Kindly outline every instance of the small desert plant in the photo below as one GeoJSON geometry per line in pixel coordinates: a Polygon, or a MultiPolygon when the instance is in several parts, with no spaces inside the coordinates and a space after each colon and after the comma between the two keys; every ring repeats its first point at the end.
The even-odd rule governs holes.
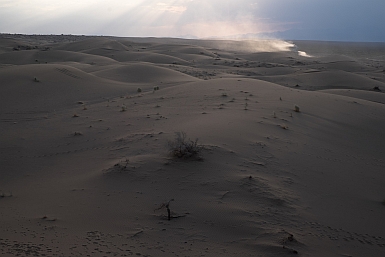
{"type": "Polygon", "coordinates": [[[122,170],[126,170],[128,165],[130,162],[128,158],[126,158],[125,161],[122,162],[114,166],[119,166],[122,170]]]}
{"type": "Polygon", "coordinates": [[[249,103],[245,102],[244,110],[248,110],[248,104],[249,103]]]}
{"type": "Polygon", "coordinates": [[[174,141],[169,141],[170,154],[174,157],[181,158],[188,158],[198,156],[201,151],[203,148],[203,146],[198,144],[198,139],[193,140],[189,139],[188,140],[185,132],[176,132],[175,135],[176,135],[174,141]]]}
{"type": "Polygon", "coordinates": [[[142,92],[142,90],[143,89],[139,88],[137,90],[138,93],[142,92]]]}
{"type": "Polygon", "coordinates": [[[121,107],[121,112],[123,112],[127,111],[127,106],[123,104],[121,107]]]}
{"type": "Polygon", "coordinates": [[[128,166],[130,162],[128,158],[126,158],[125,161],[120,161],[118,164],[117,162],[111,170],[110,168],[110,171],[115,172],[123,172],[127,170],[128,168],[128,166]]]}
{"type": "Polygon", "coordinates": [[[5,192],[0,191],[0,198],[11,197],[13,196],[12,192],[10,192],[7,194],[3,193],[5,192]]]}
{"type": "Polygon", "coordinates": [[[294,108],[295,113],[296,112],[300,112],[300,110],[299,106],[295,105],[294,108]]]}
{"type": "Polygon", "coordinates": [[[162,203],[159,207],[154,210],[155,211],[160,210],[165,208],[167,210],[168,216],[168,220],[171,220],[172,216],[171,215],[171,211],[169,207],[171,201],[174,201],[174,199],[171,199],[170,201],[162,203]]]}

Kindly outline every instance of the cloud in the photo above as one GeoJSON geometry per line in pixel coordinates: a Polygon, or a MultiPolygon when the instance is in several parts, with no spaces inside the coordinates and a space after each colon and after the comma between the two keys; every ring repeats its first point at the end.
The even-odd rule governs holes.
{"type": "Polygon", "coordinates": [[[187,34],[202,37],[235,35],[242,34],[275,33],[289,38],[339,40],[344,39],[385,40],[382,26],[385,22],[383,11],[385,7],[385,1],[369,0],[365,1],[355,0],[326,0],[320,1],[298,0],[151,0],[132,0],[128,1],[114,0],[68,0],[64,1],[54,0],[0,0],[0,32],[21,33],[89,34],[127,36],[178,36],[187,34]]]}
{"type": "Polygon", "coordinates": [[[154,8],[158,10],[159,11],[164,12],[168,12],[173,13],[180,14],[184,13],[187,9],[187,7],[186,6],[173,3],[167,4],[169,3],[160,2],[162,3],[157,3],[154,8]]]}
{"type": "Polygon", "coordinates": [[[269,30],[273,30],[274,24],[253,16],[253,11],[259,7],[254,0],[135,0],[128,1],[108,0],[85,0],[81,1],[75,0],[60,1],[48,0],[38,0],[32,1],[22,0],[6,1],[1,2],[3,8],[0,11],[0,30],[6,32],[39,33],[49,33],[98,34],[104,34],[126,36],[177,36],[181,34],[190,34],[203,37],[214,36],[223,36],[228,34],[253,33],[269,30]]]}

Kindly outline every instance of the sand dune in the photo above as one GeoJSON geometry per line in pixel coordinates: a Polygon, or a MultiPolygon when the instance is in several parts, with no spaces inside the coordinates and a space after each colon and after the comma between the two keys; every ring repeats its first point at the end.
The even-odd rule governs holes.
{"type": "Polygon", "coordinates": [[[158,64],[170,64],[175,63],[188,64],[188,61],[175,57],[168,55],[150,52],[140,51],[128,51],[116,53],[112,53],[109,51],[103,51],[103,52],[98,49],[98,50],[91,51],[88,53],[91,53],[99,55],[108,56],[111,58],[120,62],[136,62],[134,61],[148,62],[158,64]]]}
{"type": "Polygon", "coordinates": [[[92,49],[102,49],[120,51],[125,51],[129,49],[129,48],[117,41],[102,37],[93,37],[83,40],[75,42],[71,42],[64,44],[59,45],[55,48],[59,50],[62,50],[74,52],[79,52],[88,51],[92,49]]]}
{"type": "Polygon", "coordinates": [[[331,71],[313,70],[309,70],[299,74],[295,74],[274,76],[269,77],[265,76],[264,79],[278,84],[290,86],[296,86],[303,87],[307,90],[337,89],[351,89],[372,90],[376,87],[383,87],[384,83],[374,80],[362,75],[358,74],[354,74],[343,71],[331,71]]]}
{"type": "Polygon", "coordinates": [[[112,59],[107,57],[91,55],[83,53],[64,51],[60,50],[44,51],[40,51],[36,50],[34,51],[28,51],[28,53],[22,52],[14,52],[1,54],[1,62],[4,63],[17,65],[28,64],[37,64],[41,63],[43,64],[47,63],[68,62],[70,61],[95,65],[105,65],[117,63],[112,59]]]}
{"type": "Polygon", "coordinates": [[[109,97],[113,97],[119,94],[125,94],[136,91],[137,85],[120,84],[112,81],[105,80],[66,65],[46,64],[37,64],[31,65],[26,65],[13,66],[0,69],[1,99],[2,113],[12,113],[33,111],[50,113],[54,111],[68,107],[79,101],[100,101],[109,97]]]}
{"type": "MultiPolygon", "coordinates": [[[[342,61],[337,64],[330,64],[331,57],[302,58],[297,52],[251,53],[216,48],[212,43],[173,39],[95,38],[63,36],[63,43],[59,42],[60,37],[36,37],[1,35],[9,39],[0,39],[1,58],[0,79],[0,168],[0,256],[294,256],[383,256],[385,252],[384,215],[385,184],[383,151],[385,143],[383,133],[385,112],[383,64],[357,56],[332,57],[342,61]],[[168,145],[178,131],[184,131],[188,137],[204,146],[198,157],[179,159],[170,155],[168,145]],[[42,49],[13,50],[12,43],[24,41],[50,47],[49,52],[42,49]],[[32,62],[38,56],[49,63],[32,62]],[[168,221],[167,203],[172,217],[168,221]],[[137,55],[140,60],[129,59],[137,55]]],[[[303,50],[308,52],[318,42],[310,42],[303,50]]]]}
{"type": "Polygon", "coordinates": [[[150,64],[141,63],[129,64],[122,66],[114,67],[93,73],[94,75],[112,80],[124,82],[139,83],[145,83],[143,84],[151,83],[155,85],[166,83],[171,83],[180,82],[178,83],[195,81],[197,79],[195,78],[175,71],[160,67],[154,66],[150,64]]]}
{"type": "Polygon", "coordinates": [[[349,89],[329,89],[327,90],[323,90],[322,92],[340,95],[346,96],[359,99],[362,99],[378,103],[385,104],[385,94],[379,94],[374,89],[372,92],[368,91],[349,89]]]}

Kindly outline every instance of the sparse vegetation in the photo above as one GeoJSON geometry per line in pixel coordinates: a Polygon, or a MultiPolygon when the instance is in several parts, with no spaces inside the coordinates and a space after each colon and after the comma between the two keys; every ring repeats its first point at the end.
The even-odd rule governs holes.
{"type": "Polygon", "coordinates": [[[155,211],[163,209],[166,209],[168,214],[168,220],[171,220],[171,211],[169,207],[171,201],[174,201],[174,199],[172,199],[167,202],[162,203],[159,207],[154,210],[155,211]]]}
{"type": "Polygon", "coordinates": [[[300,110],[299,106],[295,105],[294,108],[295,113],[296,112],[300,112],[300,110]]]}
{"type": "Polygon", "coordinates": [[[170,153],[173,157],[182,158],[188,158],[195,157],[199,155],[203,148],[203,146],[198,144],[198,139],[192,140],[187,138],[187,136],[185,132],[176,132],[174,141],[169,141],[169,145],[170,153]]]}
{"type": "Polygon", "coordinates": [[[0,198],[11,197],[13,196],[12,192],[10,192],[7,194],[3,193],[5,192],[0,192],[0,198]]]}
{"type": "Polygon", "coordinates": [[[58,219],[54,218],[49,218],[49,217],[45,215],[46,216],[44,216],[40,219],[47,221],[55,221],[58,219]]]}
{"type": "Polygon", "coordinates": [[[141,88],[137,88],[137,92],[139,93],[143,91],[142,90],[141,88]]]}
{"type": "Polygon", "coordinates": [[[119,168],[119,169],[123,171],[127,169],[127,167],[130,162],[128,158],[126,158],[125,161],[120,162],[114,165],[114,166],[119,168]]]}
{"type": "Polygon", "coordinates": [[[106,174],[123,174],[125,173],[133,170],[137,168],[133,165],[129,166],[130,162],[128,158],[125,158],[125,160],[121,160],[108,169],[103,171],[106,174]]]}

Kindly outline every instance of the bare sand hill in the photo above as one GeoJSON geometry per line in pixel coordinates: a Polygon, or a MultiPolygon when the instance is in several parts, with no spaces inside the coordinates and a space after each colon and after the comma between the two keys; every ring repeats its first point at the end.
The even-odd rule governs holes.
{"type": "Polygon", "coordinates": [[[326,48],[324,42],[300,42],[291,51],[271,52],[277,46],[267,45],[264,52],[246,51],[251,43],[204,41],[195,40],[59,36],[1,35],[0,44],[0,216],[0,256],[316,256],[385,256],[385,250],[385,168],[384,151],[385,83],[384,62],[378,62],[363,45],[345,45],[368,55],[354,55],[355,51],[335,53],[340,45],[326,48]],[[169,142],[175,142],[175,132],[184,132],[193,142],[197,137],[199,154],[188,158],[178,158],[170,154],[169,142]],[[297,51],[303,51],[315,57],[300,56],[297,51]]]}

